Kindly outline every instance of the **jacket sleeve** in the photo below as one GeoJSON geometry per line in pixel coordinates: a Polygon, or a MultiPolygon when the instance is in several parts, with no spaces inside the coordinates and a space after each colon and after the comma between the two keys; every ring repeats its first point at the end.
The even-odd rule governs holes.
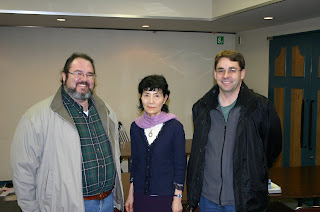
{"type": "Polygon", "coordinates": [[[138,145],[135,145],[136,141],[136,137],[133,135],[135,135],[134,130],[134,123],[132,123],[130,127],[130,132],[131,148],[131,158],[130,175],[130,183],[133,182],[136,174],[136,159],[137,161],[136,157],[137,153],[136,155],[136,146],[138,145]]]}
{"type": "MultiPolygon", "coordinates": [[[[198,195],[194,188],[195,182],[196,167],[197,165],[196,163],[198,155],[195,151],[197,145],[193,134],[193,137],[191,149],[191,153],[188,161],[187,174],[186,184],[187,188],[187,192],[189,208],[192,210],[196,208],[198,204],[198,202],[194,199],[198,199],[195,197],[198,195]]],[[[197,119],[198,111],[197,104],[196,102],[193,106],[192,110],[193,118],[193,124],[195,125],[197,119]]]]}
{"type": "Polygon", "coordinates": [[[37,169],[41,163],[42,147],[40,142],[41,136],[36,131],[34,126],[30,120],[24,116],[21,120],[16,130],[11,148],[10,156],[12,173],[14,187],[17,195],[19,205],[23,211],[39,211],[39,204],[36,197],[36,179],[37,169]]]}
{"type": "Polygon", "coordinates": [[[278,157],[282,150],[282,133],[280,120],[274,107],[272,103],[270,102],[269,101],[268,107],[269,125],[268,138],[266,154],[267,158],[268,166],[270,168],[277,157],[278,157]]]}
{"type": "Polygon", "coordinates": [[[114,145],[114,161],[117,174],[116,179],[116,180],[113,192],[114,192],[114,207],[121,211],[125,210],[124,209],[124,197],[122,181],[121,176],[121,171],[120,158],[121,154],[119,142],[118,120],[115,113],[109,105],[105,102],[104,103],[109,111],[109,112],[108,116],[113,123],[114,124],[110,124],[109,129],[110,132],[113,136],[114,141],[112,142],[114,145]]]}
{"type": "Polygon", "coordinates": [[[197,120],[197,111],[199,111],[198,107],[200,107],[198,105],[200,104],[198,102],[194,104],[192,110],[193,119],[193,123],[194,125],[196,118],[197,120]]]}

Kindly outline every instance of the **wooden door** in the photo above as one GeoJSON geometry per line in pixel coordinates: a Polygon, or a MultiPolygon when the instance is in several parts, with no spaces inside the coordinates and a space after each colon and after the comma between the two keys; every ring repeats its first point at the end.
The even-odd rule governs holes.
{"type": "Polygon", "coordinates": [[[315,39],[319,40],[320,32],[312,32],[308,33],[304,33],[275,37],[270,42],[269,67],[269,97],[274,103],[282,124],[283,138],[283,150],[275,165],[276,166],[303,166],[319,164],[320,160],[316,160],[316,155],[320,155],[320,148],[316,145],[320,139],[320,134],[319,107],[318,103],[320,99],[319,78],[319,48],[315,48],[320,44],[315,39]]]}

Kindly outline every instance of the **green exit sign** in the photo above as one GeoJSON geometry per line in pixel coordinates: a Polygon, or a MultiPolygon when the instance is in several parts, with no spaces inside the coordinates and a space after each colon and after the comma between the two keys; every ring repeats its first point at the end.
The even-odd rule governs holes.
{"type": "Polygon", "coordinates": [[[217,36],[217,44],[219,45],[223,45],[224,43],[224,37],[222,36],[217,36]]]}

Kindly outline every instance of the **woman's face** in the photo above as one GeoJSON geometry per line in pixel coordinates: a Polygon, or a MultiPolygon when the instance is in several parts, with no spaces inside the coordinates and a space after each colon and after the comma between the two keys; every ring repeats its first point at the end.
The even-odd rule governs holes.
{"type": "Polygon", "coordinates": [[[168,95],[165,95],[164,97],[162,90],[156,89],[153,91],[143,91],[141,98],[143,107],[145,112],[147,113],[149,117],[152,117],[160,114],[161,113],[161,109],[163,105],[166,101],[168,97],[168,95]]]}

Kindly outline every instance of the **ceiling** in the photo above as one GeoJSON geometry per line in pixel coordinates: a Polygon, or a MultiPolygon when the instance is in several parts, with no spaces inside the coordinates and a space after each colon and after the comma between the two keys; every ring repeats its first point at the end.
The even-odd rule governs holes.
{"type": "Polygon", "coordinates": [[[26,26],[45,27],[68,28],[108,29],[144,30],[159,31],[182,31],[201,32],[232,33],[289,23],[313,18],[320,17],[320,0],[286,0],[258,8],[251,9],[231,15],[213,20],[197,19],[183,19],[175,18],[169,19],[153,17],[133,18],[82,16],[73,15],[41,14],[26,14],[27,12],[20,11],[15,13],[0,13],[0,26],[26,26]],[[262,18],[266,16],[273,16],[275,20],[267,21],[262,18]],[[67,22],[58,22],[56,18],[66,18],[67,22]],[[145,24],[150,25],[150,28],[145,29],[140,27],[145,24]]]}

